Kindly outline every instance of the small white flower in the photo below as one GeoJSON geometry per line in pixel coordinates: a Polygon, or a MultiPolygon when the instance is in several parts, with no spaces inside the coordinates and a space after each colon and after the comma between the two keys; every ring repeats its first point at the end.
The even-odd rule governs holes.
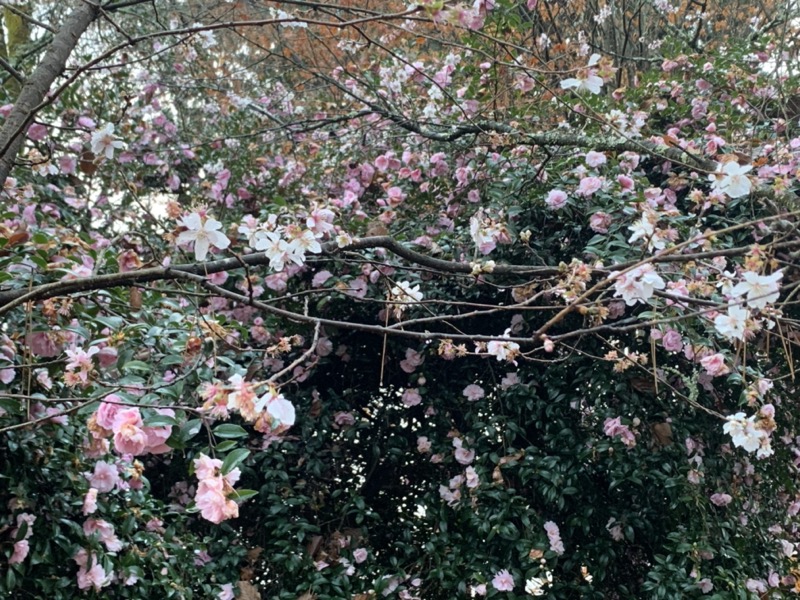
{"type": "Polygon", "coordinates": [[[746,322],[750,315],[748,310],[741,306],[736,305],[729,306],[727,314],[718,315],[714,321],[715,328],[720,334],[729,339],[735,339],[744,340],[746,326],[746,322]]]}
{"type": "Polygon", "coordinates": [[[735,161],[730,161],[717,166],[717,171],[708,176],[712,183],[713,188],[727,195],[732,198],[737,198],[748,195],[752,188],[752,183],[745,174],[752,170],[752,165],[740,165],[735,161]]]}
{"type": "Polygon", "coordinates": [[[779,296],[780,286],[779,281],[782,277],[782,271],[779,270],[771,275],[766,276],[762,276],[752,271],[747,271],[742,274],[743,281],[732,288],[730,292],[732,296],[737,297],[747,294],[747,304],[750,308],[761,309],[765,308],[767,304],[775,302],[779,296]]]}
{"type": "Polygon", "coordinates": [[[104,156],[109,160],[113,159],[115,150],[121,150],[126,147],[125,143],[119,140],[114,133],[115,129],[113,124],[108,123],[100,129],[95,130],[91,136],[91,151],[98,156],[104,156]]]}
{"type": "Polygon", "coordinates": [[[403,313],[409,305],[419,302],[424,298],[419,285],[412,287],[410,283],[406,281],[402,281],[392,288],[389,295],[392,303],[392,309],[396,318],[400,319],[403,313]]]}
{"type": "Polygon", "coordinates": [[[186,244],[194,241],[194,250],[196,260],[201,261],[205,259],[211,245],[219,249],[226,249],[230,244],[230,240],[220,231],[222,224],[213,218],[207,217],[204,222],[197,212],[193,212],[179,221],[179,224],[187,228],[187,230],[180,233],[177,239],[177,244],[186,244]]]}

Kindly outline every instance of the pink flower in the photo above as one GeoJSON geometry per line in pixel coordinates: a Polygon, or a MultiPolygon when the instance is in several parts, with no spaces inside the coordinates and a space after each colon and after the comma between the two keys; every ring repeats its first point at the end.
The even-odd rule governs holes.
{"type": "Polygon", "coordinates": [[[710,579],[705,578],[697,582],[697,585],[704,594],[707,594],[712,591],[714,586],[710,579]]]}
{"type": "Polygon", "coordinates": [[[213,459],[204,454],[202,454],[193,461],[195,470],[195,474],[199,480],[203,480],[215,477],[218,473],[222,466],[222,461],[218,459],[213,459]]]}
{"type": "Polygon", "coordinates": [[[118,411],[115,416],[112,429],[114,436],[114,446],[116,451],[121,454],[127,454],[138,455],[144,453],[147,445],[147,436],[142,427],[143,422],[138,408],[134,407],[133,408],[123,409],[118,411]]]}
{"type": "Polygon", "coordinates": [[[609,225],[611,224],[611,216],[603,212],[596,212],[591,216],[589,225],[591,229],[597,233],[607,233],[609,225]]]}
{"type": "Polygon", "coordinates": [[[476,384],[471,384],[464,388],[462,394],[470,401],[477,401],[485,396],[485,392],[482,387],[476,384]]]}
{"type": "Polygon", "coordinates": [[[431,443],[426,436],[419,436],[417,442],[417,451],[420,453],[426,453],[430,452],[431,448],[431,443]]]}
{"type": "Polygon", "coordinates": [[[357,548],[353,553],[353,557],[356,563],[360,564],[364,562],[368,557],[368,551],[364,548],[357,548]]]}
{"type": "Polygon", "coordinates": [[[454,453],[457,462],[463,465],[468,465],[474,460],[475,454],[474,450],[468,450],[464,448],[457,448],[454,453]]]}
{"type": "Polygon", "coordinates": [[[94,588],[94,590],[99,592],[101,588],[105,587],[111,583],[111,577],[107,575],[105,571],[101,565],[97,563],[96,557],[92,555],[93,566],[87,570],[83,565],[79,570],[77,576],[78,585],[79,589],[83,589],[94,588]]]}
{"type": "Polygon", "coordinates": [[[604,153],[595,151],[591,151],[586,154],[585,160],[587,165],[593,168],[599,167],[607,162],[607,159],[604,153]]]}
{"type": "Polygon", "coordinates": [[[90,488],[87,493],[84,499],[83,508],[83,514],[88,515],[96,512],[97,508],[97,504],[96,502],[98,490],[95,488],[90,488]]]}
{"type": "Polygon", "coordinates": [[[567,203],[568,195],[564,191],[555,189],[549,192],[545,202],[548,207],[552,209],[559,209],[564,207],[567,203]]]}
{"type": "Polygon", "coordinates": [[[596,192],[601,189],[604,180],[600,177],[591,177],[584,177],[581,181],[578,188],[575,193],[580,196],[587,197],[591,196],[596,192]]]}
{"type": "Polygon", "coordinates": [[[675,329],[671,329],[662,337],[662,344],[665,350],[672,352],[679,352],[683,347],[683,343],[681,335],[675,329]]]}
{"type": "Polygon", "coordinates": [[[202,517],[216,524],[218,524],[227,519],[238,517],[238,505],[234,501],[227,499],[224,492],[225,486],[225,480],[221,477],[213,477],[215,478],[205,479],[200,481],[195,498],[195,502],[197,507],[201,512],[202,517]]]}
{"type": "MultiPolygon", "coordinates": [[[[173,449],[166,445],[166,441],[170,436],[172,432],[172,426],[168,425],[159,427],[144,427],[144,432],[146,436],[146,444],[147,446],[145,451],[154,454],[161,454],[169,452],[173,449]]],[[[170,417],[174,417],[174,410],[170,409],[155,409],[158,414],[170,417]]]]}
{"type": "Polygon", "coordinates": [[[627,425],[622,424],[620,416],[613,419],[607,418],[604,422],[604,433],[610,437],[620,437],[622,442],[630,448],[636,445],[635,437],[627,425]]]}
{"type": "Polygon", "coordinates": [[[116,466],[103,461],[98,461],[95,465],[94,472],[88,477],[90,485],[98,492],[104,493],[113,490],[119,481],[119,477],[118,470],[116,466]]]}
{"type": "Polygon", "coordinates": [[[114,394],[111,394],[106,397],[106,401],[101,402],[95,414],[96,423],[101,427],[107,430],[112,431],[114,419],[116,414],[121,408],[122,399],[118,396],[114,394]]]}
{"type": "Polygon", "coordinates": [[[730,495],[723,493],[716,493],[710,496],[710,500],[714,505],[722,507],[728,505],[732,501],[732,497],[730,495]]]}
{"type": "Polygon", "coordinates": [[[218,600],[234,600],[235,597],[233,589],[233,585],[230,583],[226,583],[221,586],[221,589],[217,596],[218,600]]]}
{"type": "Polygon", "coordinates": [[[705,368],[707,373],[713,377],[729,374],[730,370],[726,365],[724,356],[718,352],[700,359],[700,364],[705,368]]]}
{"type": "Polygon", "coordinates": [[[507,569],[505,569],[496,573],[492,581],[492,586],[499,591],[513,591],[514,587],[514,582],[513,578],[507,569]]]}
{"type": "Polygon", "coordinates": [[[18,541],[14,543],[13,552],[9,560],[9,564],[18,564],[23,562],[29,553],[29,542],[25,539],[18,541]]]}
{"type": "Polygon", "coordinates": [[[402,395],[401,400],[406,407],[410,407],[415,406],[420,404],[422,400],[421,396],[416,389],[412,388],[407,388],[402,395]]]}
{"type": "Polygon", "coordinates": [[[550,545],[550,550],[559,555],[563,555],[565,551],[563,543],[560,537],[560,532],[558,527],[553,521],[548,521],[543,525],[548,537],[550,545]]]}

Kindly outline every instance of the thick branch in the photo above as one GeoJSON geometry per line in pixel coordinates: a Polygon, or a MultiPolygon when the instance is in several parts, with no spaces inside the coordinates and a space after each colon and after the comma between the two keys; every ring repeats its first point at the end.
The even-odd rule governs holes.
{"type": "Polygon", "coordinates": [[[37,109],[45,98],[53,82],[64,72],[68,58],[74,49],[80,37],[99,13],[98,5],[88,2],[80,2],[78,6],[68,17],[54,38],[42,61],[24,84],[16,103],[0,131],[0,183],[6,181],[24,141],[24,133],[28,125],[34,117],[37,109]]]}

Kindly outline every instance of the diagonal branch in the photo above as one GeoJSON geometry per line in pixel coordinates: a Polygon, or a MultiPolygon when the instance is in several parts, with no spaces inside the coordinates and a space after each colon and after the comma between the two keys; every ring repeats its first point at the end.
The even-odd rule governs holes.
{"type": "Polygon", "coordinates": [[[99,6],[90,2],[80,2],[79,6],[69,15],[55,36],[43,59],[24,84],[14,107],[0,130],[0,184],[5,181],[24,142],[24,132],[35,116],[36,111],[50,90],[52,84],[65,70],[67,61],[81,36],[99,13],[99,6]]]}

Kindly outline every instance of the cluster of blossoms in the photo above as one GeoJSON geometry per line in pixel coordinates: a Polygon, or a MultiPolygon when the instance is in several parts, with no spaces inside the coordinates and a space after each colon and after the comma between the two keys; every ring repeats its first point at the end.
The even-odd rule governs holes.
{"type": "Polygon", "coordinates": [[[770,434],[777,428],[774,419],[774,408],[772,404],[766,404],[755,414],[748,417],[742,412],[728,416],[722,430],[731,436],[734,446],[742,448],[748,452],[755,452],[759,458],[765,458],[774,454],[771,444],[770,434]]]}
{"type": "Polygon", "coordinates": [[[220,472],[223,465],[222,460],[210,458],[202,453],[194,462],[195,473],[199,481],[198,487],[195,496],[195,504],[201,513],[202,517],[214,523],[218,524],[227,519],[238,517],[238,504],[230,498],[236,494],[233,487],[240,477],[240,471],[237,467],[224,475],[220,472]]]}
{"type": "Polygon", "coordinates": [[[486,214],[484,210],[482,208],[470,218],[470,234],[477,250],[484,255],[491,253],[496,247],[498,243],[506,244],[511,242],[511,238],[506,226],[499,218],[495,219],[486,214]]]}
{"type": "MultiPolygon", "coordinates": [[[[90,417],[88,425],[92,437],[91,444],[97,455],[101,455],[108,451],[108,438],[113,436],[114,450],[121,455],[163,454],[172,450],[166,443],[172,432],[172,425],[156,426],[145,426],[139,407],[127,406],[119,396],[110,393],[100,405],[95,413],[90,417]]],[[[155,412],[163,416],[174,417],[174,410],[156,407],[155,412]]]]}
{"type": "Polygon", "coordinates": [[[623,299],[628,306],[632,306],[639,302],[646,303],[653,295],[655,290],[660,290],[665,289],[666,285],[664,281],[651,264],[648,263],[621,274],[614,272],[608,277],[615,279],[615,296],[623,299]]]}
{"type": "Polygon", "coordinates": [[[278,215],[271,214],[265,223],[259,223],[251,218],[246,218],[242,225],[238,228],[239,232],[247,237],[249,246],[259,252],[263,251],[270,260],[270,267],[277,272],[283,271],[287,265],[293,264],[299,267],[305,263],[307,253],[319,253],[323,250],[319,241],[334,232],[333,220],[335,215],[331,210],[318,208],[312,211],[306,221],[306,229],[295,225],[278,225],[278,215]]]}
{"type": "Polygon", "coordinates": [[[230,412],[238,412],[248,423],[253,423],[256,430],[269,435],[278,435],[286,431],[295,423],[296,413],[294,406],[270,383],[267,392],[259,396],[257,389],[264,384],[262,382],[246,382],[241,375],[235,374],[228,379],[227,385],[217,382],[205,384],[199,389],[199,396],[204,402],[202,409],[211,416],[217,418],[228,418],[230,412]]]}
{"type": "Polygon", "coordinates": [[[420,290],[420,286],[418,285],[412,287],[410,283],[406,281],[400,281],[389,291],[389,300],[392,312],[397,321],[401,319],[404,312],[410,305],[421,302],[423,298],[423,294],[420,290]]]}
{"type": "MultiPolygon", "coordinates": [[[[495,356],[498,361],[507,361],[517,365],[515,358],[521,354],[520,347],[516,342],[498,340],[494,340],[486,343],[486,353],[490,355],[495,356]]],[[[506,330],[502,337],[506,338],[510,337],[510,330],[506,330]]]]}

